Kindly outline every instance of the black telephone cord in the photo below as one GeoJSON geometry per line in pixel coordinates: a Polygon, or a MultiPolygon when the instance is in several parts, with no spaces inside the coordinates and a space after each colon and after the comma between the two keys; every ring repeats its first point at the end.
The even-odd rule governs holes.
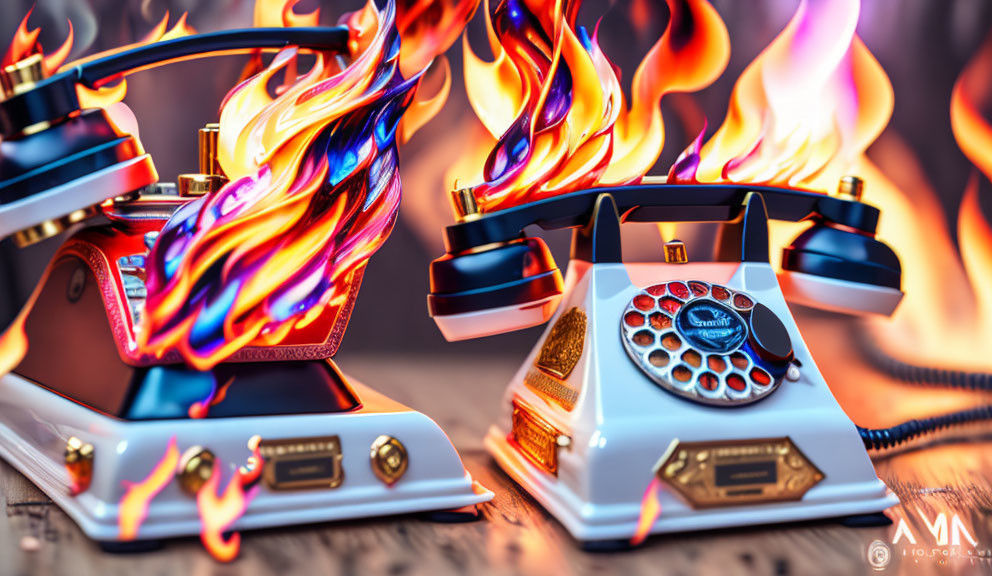
{"type": "Polygon", "coordinates": [[[992,405],[985,405],[979,407],[928,418],[910,420],[889,428],[875,429],[865,428],[858,426],[857,429],[867,449],[872,450],[879,450],[893,447],[924,435],[944,429],[984,421],[992,421],[992,405]]]}

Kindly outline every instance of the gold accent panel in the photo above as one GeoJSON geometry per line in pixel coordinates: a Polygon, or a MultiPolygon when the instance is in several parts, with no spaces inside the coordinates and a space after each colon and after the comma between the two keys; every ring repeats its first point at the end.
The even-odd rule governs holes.
{"type": "Polygon", "coordinates": [[[263,460],[262,479],[271,490],[287,490],[311,488],[337,488],[343,481],[342,454],[339,436],[269,440],[262,440],[258,445],[259,453],[263,460]]]}
{"type": "Polygon", "coordinates": [[[181,197],[189,197],[202,196],[216,191],[223,187],[227,180],[222,177],[217,175],[195,174],[183,174],[178,176],[177,182],[178,192],[181,197]]]}
{"type": "Polygon", "coordinates": [[[198,131],[198,165],[199,173],[204,175],[225,176],[220,166],[218,156],[219,128],[219,123],[210,123],[198,131]]]}
{"type": "Polygon", "coordinates": [[[585,313],[577,307],[573,307],[565,313],[556,321],[542,347],[535,364],[540,369],[561,379],[567,378],[579,361],[582,355],[587,327],[587,318],[585,313]]]}
{"type": "Polygon", "coordinates": [[[824,475],[794,444],[789,437],[775,438],[702,442],[681,442],[676,439],[657,465],[655,471],[658,477],[676,492],[686,499],[693,508],[704,508],[800,500],[810,489],[823,480],[824,475]]]}
{"type": "Polygon", "coordinates": [[[512,417],[512,430],[508,440],[530,461],[550,474],[557,475],[558,469],[558,450],[560,446],[568,446],[571,438],[562,435],[560,431],[537,414],[534,410],[518,399],[514,399],[512,403],[513,408],[512,417]]]}
{"type": "Polygon", "coordinates": [[[384,483],[391,485],[398,481],[407,471],[409,460],[405,446],[397,439],[387,435],[381,435],[372,443],[370,455],[373,472],[384,483]]]}
{"type": "Polygon", "coordinates": [[[563,381],[536,369],[530,369],[524,378],[524,384],[530,389],[536,393],[549,399],[557,403],[563,408],[568,411],[573,410],[578,399],[578,392],[570,387],[563,381]]]}
{"type": "Polygon", "coordinates": [[[200,446],[193,446],[184,452],[180,460],[179,466],[176,472],[176,477],[180,486],[188,495],[196,496],[200,489],[211,477],[215,463],[215,456],[211,451],[200,446]]]}
{"type": "Polygon", "coordinates": [[[688,262],[687,250],[684,242],[678,239],[669,241],[664,244],[665,256],[666,262],[669,263],[683,264],[688,262]]]}

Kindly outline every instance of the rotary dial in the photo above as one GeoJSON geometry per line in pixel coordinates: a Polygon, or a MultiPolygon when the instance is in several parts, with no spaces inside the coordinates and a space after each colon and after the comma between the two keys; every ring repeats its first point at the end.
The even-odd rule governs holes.
{"type": "Polygon", "coordinates": [[[648,287],[640,291],[627,306],[621,318],[622,341],[631,359],[659,386],[677,395],[706,404],[725,406],[743,405],[764,398],[779,386],[792,359],[792,348],[787,329],[774,313],[745,293],[702,281],[674,281],[648,287]]]}

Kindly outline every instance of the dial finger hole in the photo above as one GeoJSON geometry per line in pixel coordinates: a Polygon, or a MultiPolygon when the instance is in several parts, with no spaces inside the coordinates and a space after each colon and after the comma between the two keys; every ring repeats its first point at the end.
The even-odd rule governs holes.
{"type": "Polygon", "coordinates": [[[754,305],[753,301],[745,295],[741,294],[735,294],[733,301],[735,307],[742,310],[747,310],[751,309],[754,305]]]}
{"type": "Polygon", "coordinates": [[[667,349],[673,351],[675,351],[682,347],[682,342],[680,338],[674,334],[669,334],[665,335],[662,339],[662,346],[667,349]]]}
{"type": "Polygon", "coordinates": [[[670,282],[668,285],[668,292],[672,295],[676,297],[684,300],[689,298],[690,292],[688,287],[684,283],[680,282],[670,282]]]}
{"type": "Polygon", "coordinates": [[[682,303],[674,298],[670,297],[666,297],[661,299],[660,306],[663,310],[671,315],[675,315],[681,307],[682,303]]]}
{"type": "Polygon", "coordinates": [[[750,376],[753,382],[761,386],[767,386],[772,383],[772,379],[770,375],[765,371],[759,368],[755,368],[750,372],[750,376]]]}
{"type": "Polygon", "coordinates": [[[749,361],[746,355],[738,352],[731,355],[731,362],[736,369],[744,370],[748,367],[749,361]]]}
{"type": "Polygon", "coordinates": [[[690,281],[688,285],[694,296],[698,297],[705,296],[709,293],[709,287],[706,283],[698,281],[690,281]]]}
{"type": "Polygon", "coordinates": [[[635,311],[629,311],[624,316],[624,323],[628,326],[636,328],[644,326],[645,322],[645,316],[635,311]]]}
{"type": "Polygon", "coordinates": [[[670,328],[672,324],[672,319],[668,316],[659,312],[654,312],[649,318],[651,327],[657,330],[662,330],[670,328]]]}
{"type": "Polygon", "coordinates": [[[655,306],[656,302],[654,298],[648,295],[644,294],[639,294],[634,297],[632,302],[634,307],[642,311],[647,311],[653,309],[655,306]]]}
{"type": "Polygon", "coordinates": [[[655,342],[655,334],[648,330],[641,330],[632,335],[632,340],[636,345],[644,347],[653,345],[655,342]]]}
{"type": "Polygon", "coordinates": [[[657,284],[646,288],[645,291],[653,296],[662,296],[666,294],[667,289],[666,284],[657,284]]]}
{"type": "Polygon", "coordinates": [[[711,290],[713,297],[718,300],[726,300],[730,297],[730,293],[725,287],[713,285],[711,290]]]}
{"type": "Polygon", "coordinates": [[[683,365],[679,365],[674,368],[672,372],[672,376],[677,382],[685,383],[690,381],[692,377],[692,370],[687,367],[683,365]]]}
{"type": "Polygon", "coordinates": [[[687,364],[695,368],[699,368],[702,364],[702,357],[697,351],[693,350],[687,350],[682,356],[682,360],[687,364]]]}
{"type": "Polygon", "coordinates": [[[665,350],[656,349],[649,354],[648,359],[649,363],[653,366],[660,368],[666,367],[670,361],[670,356],[665,350]]]}
{"type": "Polygon", "coordinates": [[[714,374],[707,372],[700,375],[697,381],[700,388],[706,391],[711,392],[715,391],[719,386],[719,378],[714,374]]]}
{"type": "Polygon", "coordinates": [[[743,377],[736,374],[732,374],[726,377],[726,381],[728,388],[737,392],[741,392],[745,391],[747,387],[747,383],[743,377]]]}
{"type": "Polygon", "coordinates": [[[708,356],[707,362],[709,369],[717,373],[722,373],[727,369],[727,364],[723,357],[715,355],[708,356]]]}

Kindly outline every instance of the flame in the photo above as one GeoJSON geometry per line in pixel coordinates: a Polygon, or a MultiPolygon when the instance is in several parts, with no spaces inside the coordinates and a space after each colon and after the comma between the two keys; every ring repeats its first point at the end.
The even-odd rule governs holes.
{"type": "Polygon", "coordinates": [[[849,171],[886,126],[893,108],[893,92],[887,76],[855,32],[860,10],[860,0],[803,0],[789,24],[745,70],[735,84],[728,113],[722,125],[702,148],[697,176],[703,182],[748,182],[825,191],[835,186],[839,178],[849,171]]]}
{"type": "MultiPolygon", "coordinates": [[[[471,103],[482,124],[499,141],[489,153],[475,190],[481,210],[491,211],[599,184],[637,183],[659,157],[665,139],[659,102],[666,93],[698,90],[712,83],[724,69],[730,55],[726,28],[713,7],[704,0],[667,0],[672,16],[664,33],[643,59],[634,75],[631,104],[627,106],[617,71],[599,47],[596,36],[575,23],[581,2],[568,0],[500,0],[492,12],[486,0],[485,11],[490,43],[495,59],[489,63],[478,58],[464,39],[466,89],[471,103]]],[[[478,175],[466,179],[478,182],[478,175]]]]}
{"type": "Polygon", "coordinates": [[[57,50],[46,55],[38,39],[40,28],[28,29],[27,23],[33,11],[33,6],[23,18],[19,25],[14,38],[3,58],[0,62],[0,67],[6,67],[34,54],[43,54],[42,66],[46,77],[54,73],[68,57],[72,47],[74,36],[72,22],[67,20],[69,28],[66,38],[57,50]]]}
{"type": "Polygon", "coordinates": [[[297,78],[286,77],[285,90],[274,96],[268,90],[269,82],[296,61],[296,49],[282,50],[266,69],[238,85],[224,100],[220,117],[219,162],[231,182],[220,191],[187,204],[166,224],[149,256],[148,296],[138,344],[147,353],[159,355],[176,348],[191,366],[203,371],[247,345],[276,345],[294,331],[310,324],[329,307],[338,306],[347,298],[353,279],[389,234],[395,220],[400,194],[395,127],[422,79],[423,70],[407,78],[399,72],[403,56],[393,3],[380,10],[371,1],[366,9],[375,16],[375,33],[355,30],[353,36],[362,36],[363,51],[352,54],[352,64],[341,71],[327,54],[318,54],[311,69],[297,78]]]}
{"type": "Polygon", "coordinates": [[[234,377],[231,377],[227,382],[218,388],[214,380],[210,391],[206,398],[200,401],[196,401],[189,407],[188,412],[189,417],[195,419],[202,419],[208,416],[210,408],[220,403],[225,399],[227,390],[234,381],[234,377]]]}
{"type": "Polygon", "coordinates": [[[640,515],[635,533],[630,541],[632,546],[637,546],[644,542],[649,535],[657,519],[660,515],[662,511],[659,495],[662,489],[662,484],[657,476],[653,476],[643,496],[640,515]]]}
{"type": "Polygon", "coordinates": [[[320,10],[318,8],[308,13],[299,14],[294,11],[294,7],[298,4],[300,0],[256,0],[254,8],[254,17],[253,22],[255,27],[306,27],[319,25],[320,10]]]}
{"type": "MultiPolygon", "coordinates": [[[[183,13],[171,29],[167,27],[170,16],[168,10],[163,17],[150,32],[137,42],[99,53],[66,64],[62,69],[67,69],[94,60],[145,45],[196,34],[196,30],[187,23],[187,13],[183,13]]],[[[88,88],[82,85],[77,85],[77,96],[83,109],[92,108],[106,108],[123,100],[126,95],[127,89],[126,79],[122,78],[117,82],[109,85],[106,83],[94,89],[88,88]]]]}
{"type": "Polygon", "coordinates": [[[201,523],[201,540],[204,546],[215,559],[222,562],[230,562],[237,557],[240,547],[240,534],[234,533],[226,539],[224,535],[230,528],[244,513],[257,490],[252,487],[261,475],[263,461],[259,453],[260,435],[251,437],[248,444],[253,454],[249,459],[247,467],[241,467],[230,480],[220,497],[216,496],[221,476],[220,459],[216,460],[211,476],[197,493],[197,505],[201,523]]]}
{"type": "Polygon", "coordinates": [[[140,526],[146,518],[150,502],[173,478],[179,462],[180,454],[176,444],[176,439],[174,436],[170,441],[164,456],[145,479],[137,483],[130,483],[119,505],[119,535],[122,540],[133,540],[137,535],[140,526]]]}

